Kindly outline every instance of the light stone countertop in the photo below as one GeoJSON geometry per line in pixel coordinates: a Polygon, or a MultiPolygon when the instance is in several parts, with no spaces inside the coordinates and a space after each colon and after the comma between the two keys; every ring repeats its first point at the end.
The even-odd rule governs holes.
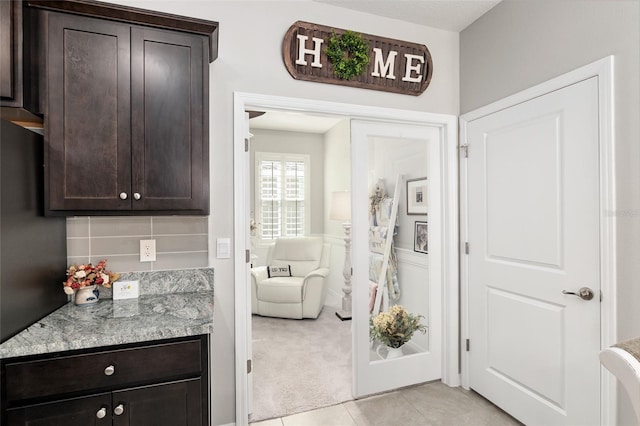
{"type": "Polygon", "coordinates": [[[86,306],[77,306],[71,302],[38,321],[0,345],[0,359],[23,356],[141,342],[213,333],[213,290],[198,289],[199,291],[179,293],[147,294],[142,293],[138,299],[118,300],[102,299],[94,305],[86,306]]]}

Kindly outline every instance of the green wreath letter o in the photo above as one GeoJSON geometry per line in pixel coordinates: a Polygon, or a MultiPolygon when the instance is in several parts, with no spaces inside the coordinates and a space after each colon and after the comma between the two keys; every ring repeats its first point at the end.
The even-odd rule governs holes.
{"type": "Polygon", "coordinates": [[[348,30],[341,36],[336,35],[333,31],[328,43],[325,52],[333,65],[335,75],[342,79],[349,80],[356,76],[362,74],[369,62],[369,44],[363,39],[362,35],[348,30]]]}

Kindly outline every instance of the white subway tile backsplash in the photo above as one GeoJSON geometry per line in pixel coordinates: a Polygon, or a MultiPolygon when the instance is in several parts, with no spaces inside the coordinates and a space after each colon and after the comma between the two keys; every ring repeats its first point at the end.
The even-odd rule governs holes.
{"type": "Polygon", "coordinates": [[[153,269],[156,270],[189,269],[194,268],[206,267],[208,262],[208,252],[192,252],[190,253],[185,253],[157,254],[157,261],[154,262],[153,269]]]}
{"type": "Polygon", "coordinates": [[[74,264],[78,265],[87,263],[91,262],[89,256],[68,256],[67,259],[68,266],[74,264]]]}
{"type": "Polygon", "coordinates": [[[71,238],[67,237],[67,258],[74,257],[83,256],[88,257],[90,242],[90,238],[71,238]]]}
{"type": "Polygon", "coordinates": [[[92,262],[108,259],[108,269],[114,272],[129,272],[200,268],[208,266],[208,218],[185,216],[159,217],[139,216],[93,217],[67,217],[67,242],[68,264],[92,262]],[[156,239],[157,262],[139,262],[139,239],[156,239]]]}
{"type": "Polygon", "coordinates": [[[89,217],[68,217],[67,220],[67,238],[82,237],[89,237],[89,217]]]}
{"type": "Polygon", "coordinates": [[[106,236],[141,236],[145,237],[150,236],[152,232],[151,227],[151,218],[147,217],[122,216],[114,217],[95,217],[90,217],[90,229],[91,237],[106,236]]]}
{"type": "Polygon", "coordinates": [[[178,236],[162,236],[154,237],[156,240],[156,249],[157,253],[163,253],[193,251],[207,251],[208,247],[208,239],[207,235],[182,235],[178,236]]]}
{"type": "Polygon", "coordinates": [[[208,217],[182,217],[174,216],[172,217],[153,217],[153,231],[154,235],[191,234],[202,234],[206,235],[208,232],[208,217]]]}
{"type": "Polygon", "coordinates": [[[127,272],[152,271],[152,262],[145,262],[143,263],[139,262],[139,255],[120,255],[100,256],[99,255],[90,257],[93,264],[94,264],[102,260],[107,260],[107,270],[118,273],[127,272]]]}
{"type": "Polygon", "coordinates": [[[91,255],[111,255],[115,254],[130,255],[139,255],[140,247],[139,241],[143,238],[139,237],[132,237],[119,236],[115,237],[95,237],[91,238],[91,255]]]}

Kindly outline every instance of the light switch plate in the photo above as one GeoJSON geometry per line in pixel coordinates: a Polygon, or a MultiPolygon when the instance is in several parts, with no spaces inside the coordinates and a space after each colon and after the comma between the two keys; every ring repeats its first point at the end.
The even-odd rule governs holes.
{"type": "Polygon", "coordinates": [[[113,300],[129,299],[138,298],[139,296],[139,281],[118,281],[114,282],[112,286],[113,292],[113,300]]]}
{"type": "Polygon", "coordinates": [[[231,247],[230,238],[218,238],[217,241],[217,258],[221,259],[226,258],[230,258],[231,256],[231,252],[230,254],[231,247]]]}

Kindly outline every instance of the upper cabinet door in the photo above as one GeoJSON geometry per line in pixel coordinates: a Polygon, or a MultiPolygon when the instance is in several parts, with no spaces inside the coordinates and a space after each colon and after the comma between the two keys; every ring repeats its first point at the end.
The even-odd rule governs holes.
{"type": "Polygon", "coordinates": [[[47,65],[48,104],[45,113],[45,126],[47,134],[48,162],[49,210],[131,210],[131,196],[130,57],[130,27],[123,24],[63,14],[51,13],[49,19],[47,65]]]}
{"type": "Polygon", "coordinates": [[[208,43],[206,37],[175,32],[138,27],[131,27],[132,148],[132,190],[134,197],[132,208],[136,210],[192,210],[201,212],[207,212],[208,169],[208,101],[208,63],[202,59],[207,57],[208,43]]]}
{"type": "Polygon", "coordinates": [[[18,107],[22,107],[22,5],[20,0],[2,0],[0,3],[0,106],[18,107]]]}

